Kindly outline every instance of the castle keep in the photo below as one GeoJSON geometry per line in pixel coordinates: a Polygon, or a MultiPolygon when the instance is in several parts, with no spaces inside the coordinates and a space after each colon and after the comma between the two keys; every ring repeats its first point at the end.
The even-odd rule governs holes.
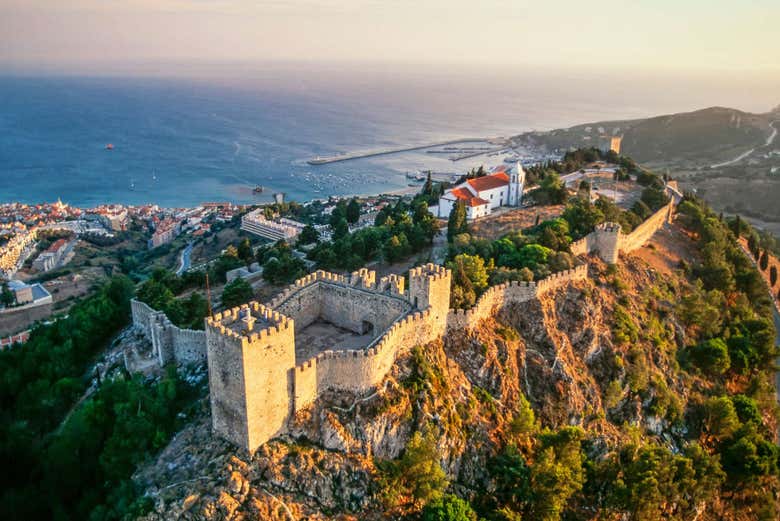
{"type": "Polygon", "coordinates": [[[287,423],[293,414],[315,401],[320,392],[326,389],[364,391],[376,386],[390,369],[399,353],[416,345],[424,344],[442,336],[446,332],[450,293],[451,273],[441,266],[430,264],[410,270],[409,289],[405,290],[404,278],[394,275],[375,281],[375,272],[362,269],[349,277],[318,271],[299,280],[266,306],[252,302],[206,319],[206,332],[213,427],[217,433],[251,452],[273,437],[285,432],[287,423]]]}

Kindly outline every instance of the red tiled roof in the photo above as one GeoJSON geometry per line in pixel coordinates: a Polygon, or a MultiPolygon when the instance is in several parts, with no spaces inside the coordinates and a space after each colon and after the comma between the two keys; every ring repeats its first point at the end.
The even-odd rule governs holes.
{"type": "Polygon", "coordinates": [[[464,188],[454,188],[450,193],[456,198],[463,201],[467,206],[474,207],[483,205],[488,203],[488,201],[478,197],[473,196],[469,191],[464,188]]]}
{"type": "Polygon", "coordinates": [[[452,195],[458,199],[465,200],[467,200],[473,197],[473,196],[469,191],[464,188],[454,188],[451,192],[452,195]]]}
{"type": "Polygon", "coordinates": [[[492,189],[507,185],[509,182],[509,177],[506,173],[503,172],[495,174],[467,180],[470,186],[478,192],[492,189]]]}
{"type": "Polygon", "coordinates": [[[49,252],[54,252],[58,251],[61,247],[65,245],[66,241],[65,239],[58,239],[57,241],[50,245],[48,249],[46,250],[49,252]]]}
{"type": "Polygon", "coordinates": [[[467,203],[468,206],[474,207],[483,205],[488,204],[488,201],[478,197],[472,197],[467,203]]]}

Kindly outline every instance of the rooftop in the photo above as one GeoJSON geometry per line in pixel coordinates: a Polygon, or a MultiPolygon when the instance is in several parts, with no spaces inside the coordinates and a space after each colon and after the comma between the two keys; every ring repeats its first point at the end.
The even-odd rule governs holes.
{"type": "Polygon", "coordinates": [[[477,191],[483,191],[492,189],[507,185],[509,182],[509,177],[504,171],[499,173],[467,180],[468,184],[477,191]]]}

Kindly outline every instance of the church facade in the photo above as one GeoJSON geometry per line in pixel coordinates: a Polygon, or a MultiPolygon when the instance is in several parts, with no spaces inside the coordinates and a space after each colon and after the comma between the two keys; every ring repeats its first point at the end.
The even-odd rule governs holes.
{"type": "Polygon", "coordinates": [[[462,183],[446,191],[439,200],[437,216],[441,218],[448,218],[452,210],[459,201],[464,202],[466,209],[467,219],[471,220],[489,215],[494,209],[504,206],[516,207],[521,204],[523,190],[526,174],[518,162],[509,172],[501,171],[481,177],[469,179],[462,183]]]}

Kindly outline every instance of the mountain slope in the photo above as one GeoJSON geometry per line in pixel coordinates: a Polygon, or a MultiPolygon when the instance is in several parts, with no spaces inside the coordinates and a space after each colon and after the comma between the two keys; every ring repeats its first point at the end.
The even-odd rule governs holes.
{"type": "MultiPolygon", "coordinates": [[[[703,415],[712,397],[726,392],[721,381],[680,363],[701,334],[678,305],[693,291],[681,271],[652,267],[666,263],[668,243],[655,240],[638,255],[624,258],[615,269],[589,259],[590,279],[557,290],[536,301],[509,306],[471,332],[459,331],[428,345],[415,348],[399,359],[376,393],[366,396],[330,392],[297,418],[290,435],[266,444],[251,458],[212,436],[206,402],[199,420],[180,432],[160,457],[137,472],[135,480],[156,503],[153,511],[141,518],[147,521],[169,519],[397,519],[417,508],[411,503],[388,503],[388,469],[409,447],[417,432],[435,431],[435,457],[450,480],[449,491],[469,500],[482,516],[500,520],[499,506],[523,512],[523,519],[554,519],[545,508],[564,509],[569,519],[593,519],[596,507],[605,520],[643,511],[641,519],[757,519],[756,505],[773,506],[767,499],[778,486],[776,476],[765,477],[748,488],[723,484],[721,465],[706,452],[718,450],[724,426],[703,415]],[[571,486],[545,488],[552,478],[571,486]]],[[[757,373],[749,379],[738,375],[727,381],[728,393],[751,393],[759,398],[763,414],[742,427],[768,433],[775,429],[771,392],[757,373]]],[[[673,227],[674,240],[690,248],[692,232],[673,227]]],[[[735,295],[734,310],[746,305],[735,295]]],[[[713,321],[695,314],[697,322],[713,321]]]]}
{"type": "Polygon", "coordinates": [[[692,112],[666,115],[643,119],[590,123],[543,133],[528,133],[521,136],[553,148],[579,147],[598,144],[598,135],[623,135],[622,153],[642,163],[674,163],[689,162],[693,164],[707,165],[732,158],[743,151],[763,144],[771,131],[769,124],[775,117],[771,114],[751,114],[734,109],[719,107],[712,107],[692,112]]]}

